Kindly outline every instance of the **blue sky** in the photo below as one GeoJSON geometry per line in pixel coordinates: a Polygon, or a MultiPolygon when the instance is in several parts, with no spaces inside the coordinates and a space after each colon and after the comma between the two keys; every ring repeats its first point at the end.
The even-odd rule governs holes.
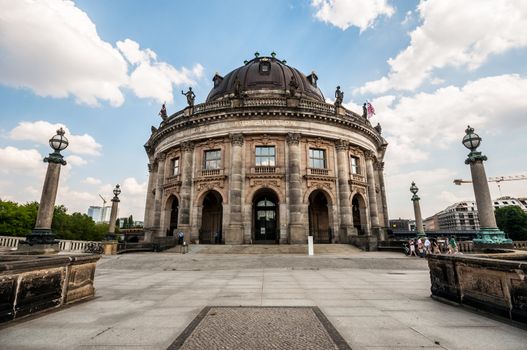
{"type": "MultiPolygon", "coordinates": [[[[41,159],[50,152],[46,142],[59,124],[66,127],[72,146],[65,151],[69,165],[63,169],[58,200],[73,211],[85,212],[89,205],[100,205],[98,193],[110,198],[112,186],[119,182],[123,188],[121,214],[142,219],[147,177],[147,159],[142,146],[150,135],[150,125],[159,125],[159,105],[166,100],[169,114],[184,107],[185,99],[179,91],[192,85],[199,102],[203,102],[212,86],[211,79],[215,72],[225,74],[241,65],[257,51],[266,56],[275,51],[278,57],[307,74],[316,70],[322,91],[330,102],[337,84],[343,88],[347,108],[360,112],[359,106],[368,98],[378,110],[371,123],[380,122],[390,144],[385,161],[390,217],[413,217],[409,188],[413,179],[421,189],[423,215],[428,216],[458,200],[473,200],[471,186],[453,186],[453,178],[470,178],[469,168],[463,164],[468,151],[459,144],[467,124],[471,124],[484,139],[481,149],[490,159],[486,164],[488,176],[526,174],[525,142],[527,107],[527,4],[521,0],[418,1],[361,0],[184,1],[15,1],[1,0],[0,7],[0,198],[22,202],[39,200],[45,166],[41,159]]],[[[501,195],[527,196],[527,183],[522,181],[502,183],[501,195]]],[[[490,184],[493,197],[500,195],[495,184],[490,184]]]]}

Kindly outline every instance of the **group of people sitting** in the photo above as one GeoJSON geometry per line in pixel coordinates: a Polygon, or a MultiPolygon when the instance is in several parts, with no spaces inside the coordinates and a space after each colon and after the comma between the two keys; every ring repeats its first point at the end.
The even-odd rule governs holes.
{"type": "Polygon", "coordinates": [[[435,239],[435,238],[430,239],[427,237],[423,237],[425,238],[410,239],[407,244],[406,254],[410,256],[414,255],[423,258],[430,254],[455,254],[459,252],[457,243],[454,237],[447,238],[449,237],[435,239]]]}

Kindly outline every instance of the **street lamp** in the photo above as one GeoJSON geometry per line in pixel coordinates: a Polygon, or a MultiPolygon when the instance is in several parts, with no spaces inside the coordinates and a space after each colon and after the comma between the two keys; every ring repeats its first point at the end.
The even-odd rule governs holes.
{"type": "MultiPolygon", "coordinates": [[[[26,241],[30,246],[37,245],[52,245],[56,243],[54,236],[51,230],[54,208],[57,192],[60,174],[61,165],[66,165],[66,162],[60,152],[67,148],[69,144],[68,139],[64,136],[65,132],[61,126],[49,141],[49,145],[55,151],[44,158],[44,162],[48,163],[48,166],[44,183],[35,226],[31,234],[26,237],[26,241]]],[[[42,247],[45,252],[54,250],[56,248],[50,247],[42,247]]]]}
{"type": "Polygon", "coordinates": [[[418,197],[417,193],[419,190],[414,181],[413,180],[411,187],[410,186],[410,191],[413,195],[411,199],[413,202],[416,225],[417,236],[420,237],[424,237],[425,235],[422,218],[419,200],[420,200],[419,195],[418,197]]]}
{"type": "Polygon", "coordinates": [[[111,201],[112,201],[112,205],[108,233],[106,239],[109,240],[115,240],[115,225],[117,217],[118,205],[120,201],[118,197],[121,193],[120,185],[118,183],[113,190],[114,196],[111,201]]]}
{"type": "Polygon", "coordinates": [[[482,140],[480,136],[474,132],[474,129],[468,126],[464,133],[466,133],[462,140],[462,144],[471,151],[464,163],[470,165],[472,180],[480,224],[480,229],[476,237],[473,241],[475,245],[485,246],[494,245],[502,246],[507,245],[512,247],[512,240],[506,238],[506,234],[497,228],[496,221],[483,161],[487,161],[487,157],[477,150],[482,140]]]}

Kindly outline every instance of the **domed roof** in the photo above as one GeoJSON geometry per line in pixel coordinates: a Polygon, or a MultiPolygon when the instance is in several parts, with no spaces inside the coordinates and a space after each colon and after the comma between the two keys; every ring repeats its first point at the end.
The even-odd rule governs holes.
{"type": "Polygon", "coordinates": [[[285,94],[289,89],[291,80],[296,80],[298,86],[296,90],[296,95],[305,98],[316,100],[321,102],[325,102],[325,98],[320,90],[317,86],[317,77],[314,72],[307,77],[302,73],[296,69],[287,65],[285,61],[279,61],[273,53],[271,57],[260,57],[257,53],[255,58],[229,73],[223,77],[217,74],[213,78],[214,86],[207,98],[207,102],[217,100],[230,95],[235,95],[240,92],[249,94],[253,91],[261,91],[265,93],[271,93],[276,92],[280,94],[285,94]]]}

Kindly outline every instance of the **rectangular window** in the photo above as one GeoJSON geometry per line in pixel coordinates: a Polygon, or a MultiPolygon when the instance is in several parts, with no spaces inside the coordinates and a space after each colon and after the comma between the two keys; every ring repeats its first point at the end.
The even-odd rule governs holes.
{"type": "Polygon", "coordinates": [[[351,173],[354,174],[360,174],[360,171],[359,158],[354,156],[351,156],[351,173]]]}
{"type": "Polygon", "coordinates": [[[270,167],[275,166],[276,162],[275,161],[275,147],[273,146],[257,146],[256,149],[256,166],[268,166],[270,167]]]}
{"type": "Polygon", "coordinates": [[[204,170],[220,169],[221,165],[221,150],[211,150],[209,151],[205,151],[204,164],[204,170]]]}
{"type": "Polygon", "coordinates": [[[173,176],[179,175],[179,170],[180,172],[179,165],[179,158],[174,158],[172,161],[173,176]]]}
{"type": "Polygon", "coordinates": [[[321,149],[309,149],[309,167],[311,168],[322,169],[326,169],[326,163],[325,150],[321,149]]]}

